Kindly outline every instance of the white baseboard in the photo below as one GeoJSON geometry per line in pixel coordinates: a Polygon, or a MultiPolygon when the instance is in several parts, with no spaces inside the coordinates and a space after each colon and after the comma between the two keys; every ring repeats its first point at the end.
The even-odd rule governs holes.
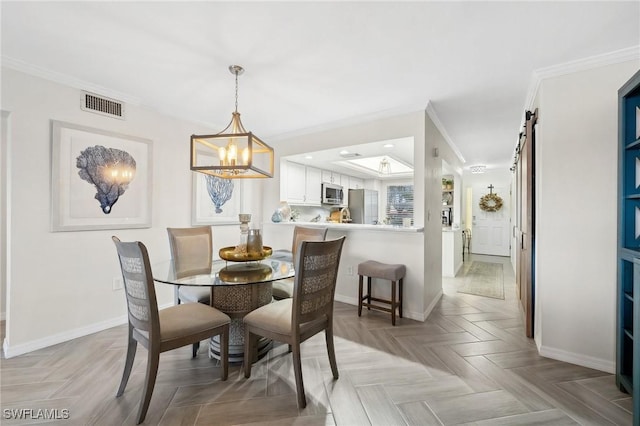
{"type": "Polygon", "coordinates": [[[615,374],[615,362],[613,361],[592,357],[577,353],[570,352],[542,345],[539,348],[539,354],[545,357],[582,366],[613,374],[615,374]]]}
{"type": "Polygon", "coordinates": [[[443,295],[443,292],[441,288],[438,293],[434,298],[429,305],[425,310],[423,316],[424,317],[422,321],[425,322],[428,317],[434,308],[437,303],[438,303],[443,295]]]}
{"type": "MultiPolygon", "coordinates": [[[[127,315],[107,320],[49,336],[17,345],[10,346],[6,337],[4,340],[3,345],[4,358],[10,358],[41,349],[61,343],[92,334],[127,323],[127,315]]],[[[159,307],[161,309],[173,306],[173,302],[159,307]]]]}

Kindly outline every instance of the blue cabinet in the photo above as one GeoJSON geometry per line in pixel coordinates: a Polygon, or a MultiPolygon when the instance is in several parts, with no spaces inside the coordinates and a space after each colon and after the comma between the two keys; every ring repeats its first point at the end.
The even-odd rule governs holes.
{"type": "Polygon", "coordinates": [[[637,72],[619,91],[619,154],[618,187],[618,261],[617,294],[617,340],[616,383],[620,389],[630,394],[633,399],[634,425],[640,425],[640,72],[637,72]]]}

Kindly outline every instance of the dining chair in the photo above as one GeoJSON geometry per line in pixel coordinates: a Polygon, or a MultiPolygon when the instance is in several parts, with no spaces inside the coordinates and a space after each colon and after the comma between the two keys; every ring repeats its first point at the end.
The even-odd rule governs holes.
{"type": "MultiPolygon", "coordinates": [[[[213,250],[212,245],[212,231],[210,226],[200,226],[202,227],[180,228],[167,228],[171,253],[177,278],[201,273],[208,274],[211,270],[213,250]]],[[[208,288],[189,286],[175,286],[175,298],[176,304],[187,302],[197,302],[210,304],[210,292],[208,288]]]]}
{"type": "MultiPolygon", "coordinates": [[[[174,264],[176,278],[202,273],[209,274],[211,269],[213,252],[212,245],[212,231],[210,226],[187,228],[167,228],[171,254],[174,264]]],[[[176,304],[185,303],[197,303],[210,304],[210,288],[206,287],[186,286],[175,285],[174,290],[174,299],[176,304]]],[[[195,358],[199,349],[199,342],[193,344],[192,355],[195,358]]]]}
{"type": "Polygon", "coordinates": [[[345,236],[335,240],[321,241],[302,241],[298,247],[298,255],[296,259],[296,273],[292,298],[280,300],[263,306],[247,314],[243,320],[245,328],[244,374],[247,379],[251,374],[252,362],[255,357],[255,347],[258,335],[271,339],[288,344],[292,353],[298,405],[300,409],[307,407],[301,368],[300,344],[324,329],[330,366],[334,379],[339,378],[335,355],[333,336],[333,315],[334,297],[338,268],[345,236]]]}
{"type": "Polygon", "coordinates": [[[228,342],[230,317],[214,308],[200,303],[189,303],[158,310],[155,289],[147,249],[142,242],[121,242],[115,235],[112,239],[116,246],[122,273],[128,309],[128,344],[123,376],[116,396],[119,397],[123,394],[132,370],[138,342],[148,350],[146,375],[137,418],[137,425],[144,421],[155,385],[160,353],[171,350],[218,335],[220,335],[221,349],[221,379],[226,380],[228,376],[228,342]]]}
{"type": "MultiPolygon", "coordinates": [[[[274,257],[292,262],[294,261],[297,250],[302,241],[325,241],[328,228],[326,227],[311,227],[295,226],[293,236],[292,249],[290,252],[287,250],[278,250],[276,255],[274,257]]],[[[285,280],[273,281],[273,299],[279,300],[292,297],[293,293],[293,279],[283,279],[285,280]]]]}

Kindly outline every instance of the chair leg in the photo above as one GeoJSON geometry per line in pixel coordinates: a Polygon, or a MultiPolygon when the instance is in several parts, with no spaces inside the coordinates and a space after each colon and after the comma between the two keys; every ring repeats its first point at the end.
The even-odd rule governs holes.
{"type": "Polygon", "coordinates": [[[200,342],[195,342],[197,343],[193,343],[192,348],[192,358],[196,358],[197,356],[198,351],[200,346],[200,342]]]}
{"type": "Polygon", "coordinates": [[[333,376],[333,378],[337,380],[339,377],[339,373],[337,367],[336,359],[335,354],[333,334],[332,328],[332,324],[329,324],[325,331],[325,335],[328,354],[330,364],[333,376]]]}
{"type": "Polygon", "coordinates": [[[137,346],[137,341],[133,337],[133,328],[129,325],[128,338],[128,345],[127,352],[123,374],[119,388],[116,396],[119,397],[123,394],[129,379],[132,368],[134,362],[137,346]]]}
{"type": "Polygon", "coordinates": [[[159,362],[159,352],[155,351],[151,348],[148,348],[148,353],[147,370],[143,390],[143,394],[141,400],[136,424],[140,424],[144,421],[149,406],[156,380],[159,362]]]}
{"type": "Polygon", "coordinates": [[[391,310],[392,326],[395,326],[396,312],[396,281],[392,281],[391,294],[391,310]]]}
{"type": "MultiPolygon", "coordinates": [[[[372,279],[371,277],[367,277],[367,302],[370,306],[371,302],[371,287],[372,279]]],[[[371,307],[369,306],[366,307],[368,308],[366,309],[371,310],[371,307]]]]}
{"type": "Polygon", "coordinates": [[[229,326],[228,324],[224,326],[222,331],[220,335],[220,354],[222,371],[221,380],[226,381],[228,377],[228,369],[229,363],[228,359],[229,349],[229,326]]]}
{"type": "Polygon", "coordinates": [[[403,318],[403,278],[400,278],[399,283],[399,317],[402,318],[403,318]]]}
{"type": "Polygon", "coordinates": [[[302,409],[306,407],[306,399],[304,391],[303,381],[301,367],[301,363],[300,342],[298,341],[293,343],[293,364],[295,377],[297,396],[298,404],[298,408],[302,409]]]}
{"type": "Polygon", "coordinates": [[[245,333],[244,356],[244,374],[245,378],[250,378],[251,374],[252,362],[252,354],[253,350],[252,346],[252,335],[249,330],[248,326],[245,323],[245,333]]]}
{"type": "Polygon", "coordinates": [[[358,316],[360,317],[362,312],[362,308],[363,290],[363,276],[359,274],[359,282],[358,301],[358,316]]]}

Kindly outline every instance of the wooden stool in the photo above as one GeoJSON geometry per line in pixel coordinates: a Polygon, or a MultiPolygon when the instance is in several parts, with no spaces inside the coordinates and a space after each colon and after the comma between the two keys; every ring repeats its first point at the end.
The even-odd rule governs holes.
{"type": "Polygon", "coordinates": [[[359,284],[358,307],[358,316],[361,316],[362,307],[366,306],[368,310],[374,309],[391,313],[392,325],[395,326],[396,308],[398,308],[400,319],[403,315],[402,309],[403,303],[403,279],[406,272],[406,267],[402,264],[385,264],[377,261],[369,260],[358,265],[359,284]],[[371,296],[371,282],[372,278],[377,278],[391,281],[391,300],[382,299],[371,296]],[[363,296],[363,276],[367,276],[367,294],[363,296]],[[390,305],[390,308],[373,304],[372,301],[390,305]],[[398,299],[396,299],[396,282],[398,282],[398,299]]]}

